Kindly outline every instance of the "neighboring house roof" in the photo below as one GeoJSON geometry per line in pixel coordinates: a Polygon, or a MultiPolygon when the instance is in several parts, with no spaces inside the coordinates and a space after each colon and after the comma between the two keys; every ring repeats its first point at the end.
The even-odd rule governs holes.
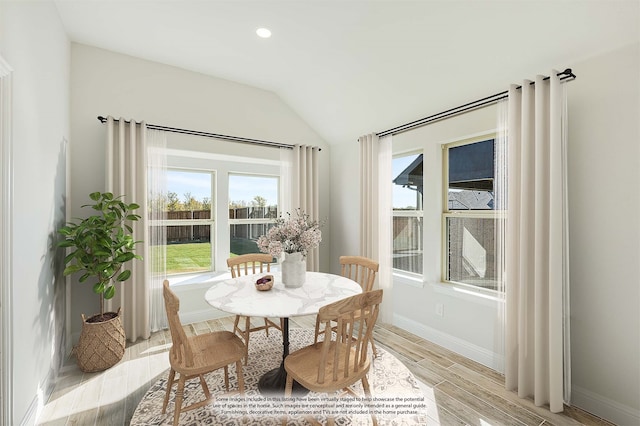
{"type": "MultiPolygon", "coordinates": [[[[449,210],[488,210],[493,209],[494,198],[493,193],[494,169],[494,139],[449,148],[449,187],[453,189],[459,189],[459,191],[449,191],[449,210]]],[[[423,155],[421,154],[393,180],[394,184],[410,188],[423,194],[423,155]]]]}
{"type": "Polygon", "coordinates": [[[410,188],[416,190],[421,193],[423,193],[423,154],[419,154],[413,162],[402,171],[393,181],[394,184],[410,188]]]}
{"type": "Polygon", "coordinates": [[[493,190],[494,166],[495,159],[494,150],[494,139],[489,139],[484,141],[453,147],[449,149],[449,187],[461,189],[491,191],[493,190]]]}
{"type": "Polygon", "coordinates": [[[448,206],[449,210],[489,210],[493,209],[494,203],[494,199],[493,192],[485,191],[477,191],[468,190],[464,191],[449,191],[448,198],[448,206]]]}

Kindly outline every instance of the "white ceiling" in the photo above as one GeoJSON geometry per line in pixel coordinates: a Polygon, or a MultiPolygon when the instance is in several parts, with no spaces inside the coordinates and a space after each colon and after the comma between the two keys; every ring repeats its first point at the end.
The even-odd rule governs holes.
{"type": "MultiPolygon", "coordinates": [[[[55,0],[68,35],[74,41],[243,83],[275,92],[330,144],[351,142],[363,134],[387,129],[506,89],[508,85],[550,70],[571,67],[574,62],[640,40],[640,2],[636,0],[559,0],[519,1],[449,0],[445,1],[263,0],[259,1],[175,0],[55,0]],[[254,31],[261,26],[271,28],[273,35],[270,39],[259,39],[254,31]]],[[[580,79],[581,69],[573,69],[580,79]]]]}

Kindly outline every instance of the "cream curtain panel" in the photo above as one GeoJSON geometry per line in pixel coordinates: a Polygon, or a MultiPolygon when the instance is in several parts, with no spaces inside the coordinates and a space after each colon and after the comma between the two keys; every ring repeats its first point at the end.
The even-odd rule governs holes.
{"type": "Polygon", "coordinates": [[[380,138],[375,134],[369,134],[359,138],[360,156],[360,255],[370,258],[379,262],[380,266],[377,276],[377,288],[384,289],[384,299],[380,310],[381,322],[392,323],[393,315],[392,268],[392,136],[387,136],[380,138]]]}
{"type": "MultiPolygon", "coordinates": [[[[305,145],[294,145],[293,149],[287,148],[281,148],[281,176],[280,199],[281,213],[292,212],[299,207],[314,220],[320,220],[319,201],[319,173],[318,164],[319,148],[305,145]]],[[[314,249],[307,254],[306,262],[308,271],[319,271],[319,249],[314,249]]]]}
{"type": "Polygon", "coordinates": [[[155,313],[153,329],[160,329],[165,322],[162,306],[161,293],[153,283],[150,264],[151,255],[149,247],[148,216],[148,149],[149,145],[167,144],[163,132],[148,131],[144,122],[136,123],[132,120],[129,124],[123,119],[117,120],[108,116],[107,121],[106,166],[106,190],[112,192],[117,196],[123,195],[126,202],[135,202],[141,206],[138,212],[143,218],[133,224],[133,240],[144,242],[138,245],[138,253],[142,255],[144,261],[133,260],[129,266],[132,271],[131,277],[125,282],[116,284],[116,296],[107,302],[107,307],[111,310],[122,309],[124,329],[128,340],[135,341],[139,338],[148,339],[152,330],[151,312],[155,313]]]}
{"type": "Polygon", "coordinates": [[[566,94],[554,69],[546,81],[543,76],[536,77],[534,86],[530,81],[524,81],[520,90],[513,85],[509,91],[509,101],[507,135],[508,141],[508,201],[506,247],[506,319],[505,342],[505,376],[507,390],[517,390],[519,397],[532,397],[537,406],[548,404],[552,412],[561,412],[563,408],[563,393],[570,383],[568,333],[568,267],[565,129],[566,94]]]}
{"type": "MultiPolygon", "coordinates": [[[[150,327],[152,332],[168,328],[168,322],[165,310],[163,292],[163,283],[166,278],[166,264],[167,228],[163,226],[150,226],[146,224],[145,228],[149,234],[144,243],[148,255],[145,259],[147,281],[149,285],[150,311],[150,327]],[[153,246],[153,253],[150,252],[153,246]]],[[[145,201],[145,222],[147,217],[152,225],[166,219],[166,213],[168,209],[164,195],[168,194],[167,185],[167,159],[166,148],[167,140],[165,131],[147,129],[146,147],[147,161],[147,200],[155,200],[155,203],[145,201]]]]}

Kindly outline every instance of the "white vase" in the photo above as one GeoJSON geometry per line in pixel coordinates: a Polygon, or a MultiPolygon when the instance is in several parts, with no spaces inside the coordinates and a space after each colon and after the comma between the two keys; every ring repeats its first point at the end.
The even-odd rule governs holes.
{"type": "Polygon", "coordinates": [[[281,263],[282,281],[285,287],[292,288],[296,288],[301,286],[304,284],[306,276],[306,261],[301,252],[297,252],[295,253],[285,253],[284,259],[281,263]]]}

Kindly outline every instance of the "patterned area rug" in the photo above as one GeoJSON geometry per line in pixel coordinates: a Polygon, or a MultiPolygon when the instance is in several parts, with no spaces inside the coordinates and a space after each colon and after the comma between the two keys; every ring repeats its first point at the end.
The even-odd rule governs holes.
{"type": "MultiPolygon", "coordinates": [[[[397,358],[378,346],[378,357],[374,359],[368,376],[373,399],[366,401],[360,383],[355,389],[363,398],[344,397],[338,398],[332,395],[310,393],[303,397],[294,398],[286,402],[289,415],[289,425],[308,425],[303,416],[310,414],[316,419],[324,423],[328,413],[334,413],[336,425],[367,425],[372,423],[368,408],[373,406],[379,425],[425,425],[427,418],[426,406],[423,394],[414,376],[397,358]]],[[[282,353],[282,335],[277,331],[271,331],[268,338],[263,332],[252,333],[249,348],[249,363],[244,368],[245,398],[221,396],[209,405],[180,414],[180,425],[262,425],[267,426],[280,425],[285,402],[280,398],[261,396],[257,389],[257,384],[262,374],[280,365],[282,353]]],[[[172,391],[166,415],[161,413],[168,375],[168,370],[145,394],[133,415],[130,425],[171,425],[173,420],[175,387],[172,391]]],[[[290,352],[313,343],[313,330],[290,329],[290,352]]],[[[187,404],[204,398],[199,382],[196,378],[187,382],[184,393],[187,404]]],[[[212,393],[222,393],[224,389],[223,372],[219,371],[207,375],[207,382],[212,393]]],[[[237,381],[235,377],[235,367],[230,367],[230,386],[232,390],[237,389],[237,381]]]]}

